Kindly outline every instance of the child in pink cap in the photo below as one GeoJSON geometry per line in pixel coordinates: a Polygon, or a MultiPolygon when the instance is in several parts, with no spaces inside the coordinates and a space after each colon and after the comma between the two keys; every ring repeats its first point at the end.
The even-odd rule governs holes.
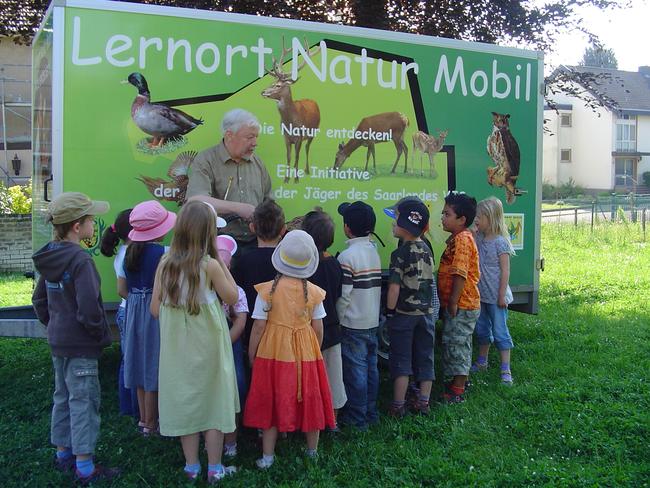
{"type": "Polygon", "coordinates": [[[176,214],[168,211],[157,201],[151,200],[136,205],[131,212],[129,220],[132,228],[128,235],[130,242],[126,251],[124,262],[125,278],[118,278],[118,289],[121,295],[127,299],[124,341],[124,383],[127,388],[137,388],[138,403],[140,414],[139,429],[146,436],[158,431],[158,382],[160,341],[159,322],[149,312],[156,269],[165,249],[160,243],[176,222],[176,214]]]}

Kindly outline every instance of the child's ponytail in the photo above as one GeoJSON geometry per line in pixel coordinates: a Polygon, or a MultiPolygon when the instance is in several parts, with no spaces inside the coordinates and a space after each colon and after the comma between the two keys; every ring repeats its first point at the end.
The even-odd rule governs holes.
{"type": "Polygon", "coordinates": [[[111,257],[115,255],[117,251],[117,247],[121,241],[128,241],[128,234],[132,228],[129,222],[129,217],[132,209],[126,209],[119,213],[116,218],[114,223],[105,230],[101,238],[100,251],[105,257],[111,257]]]}

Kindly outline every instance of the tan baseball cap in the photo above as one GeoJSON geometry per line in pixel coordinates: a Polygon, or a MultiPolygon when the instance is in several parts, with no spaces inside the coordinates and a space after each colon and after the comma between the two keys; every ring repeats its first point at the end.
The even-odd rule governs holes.
{"type": "Polygon", "coordinates": [[[57,225],[72,222],[86,215],[100,215],[105,214],[109,211],[110,207],[109,203],[105,201],[93,201],[85,194],[78,192],[66,192],[61,194],[51,201],[48,207],[48,220],[57,225]]]}

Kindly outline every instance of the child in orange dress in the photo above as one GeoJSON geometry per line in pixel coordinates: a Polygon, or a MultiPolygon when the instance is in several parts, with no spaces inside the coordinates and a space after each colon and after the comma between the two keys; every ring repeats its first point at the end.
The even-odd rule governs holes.
{"type": "Polygon", "coordinates": [[[318,251],[311,236],[302,230],[295,230],[288,233],[276,248],[272,256],[272,264],[278,272],[274,280],[256,285],[258,294],[252,316],[255,320],[249,344],[249,358],[253,367],[251,384],[246,403],[243,422],[246,426],[263,429],[263,457],[257,460],[256,465],[261,469],[269,468],[274,462],[274,453],[278,432],[289,432],[299,430],[305,433],[307,442],[306,456],[316,457],[320,430],[326,427],[332,428],[336,426],[327,376],[320,349],[323,333],[322,318],[326,315],[322,304],[326,292],[306,280],[316,271],[319,262],[318,251]]]}

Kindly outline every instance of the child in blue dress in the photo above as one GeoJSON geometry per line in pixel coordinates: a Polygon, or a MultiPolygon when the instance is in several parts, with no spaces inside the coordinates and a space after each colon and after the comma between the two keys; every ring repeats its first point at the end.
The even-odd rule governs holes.
{"type": "MultiPolygon", "coordinates": [[[[116,218],[114,223],[107,228],[102,237],[100,252],[107,257],[114,257],[113,264],[117,278],[125,278],[123,263],[129,241],[128,234],[132,229],[129,220],[132,209],[128,208],[119,213],[116,218]]],[[[115,315],[115,320],[120,334],[121,354],[120,366],[118,372],[118,394],[120,414],[133,416],[137,418],[139,413],[138,408],[137,391],[124,387],[124,359],[123,355],[124,349],[126,306],[126,293],[124,293],[115,315]]]]}
{"type": "Polygon", "coordinates": [[[158,372],[160,345],[159,321],[149,312],[156,269],[165,249],[159,242],[174,226],[177,215],[168,211],[158,202],[153,200],[143,202],[135,206],[130,215],[130,223],[133,228],[128,236],[131,241],[127,249],[124,262],[125,279],[119,279],[118,284],[127,295],[126,321],[124,351],[124,369],[125,387],[137,389],[140,418],[140,426],[144,435],[148,435],[157,432],[158,416],[158,372]]]}
{"type": "Polygon", "coordinates": [[[500,353],[501,365],[501,382],[506,385],[511,385],[513,381],[510,366],[510,354],[513,344],[507,324],[508,305],[514,299],[508,283],[510,270],[510,256],[515,254],[505,224],[502,202],[493,196],[477,203],[476,226],[476,234],[475,238],[479,254],[480,279],[478,284],[481,310],[475,330],[479,346],[479,356],[471,368],[472,372],[485,371],[488,366],[488,354],[493,341],[500,353]]]}

